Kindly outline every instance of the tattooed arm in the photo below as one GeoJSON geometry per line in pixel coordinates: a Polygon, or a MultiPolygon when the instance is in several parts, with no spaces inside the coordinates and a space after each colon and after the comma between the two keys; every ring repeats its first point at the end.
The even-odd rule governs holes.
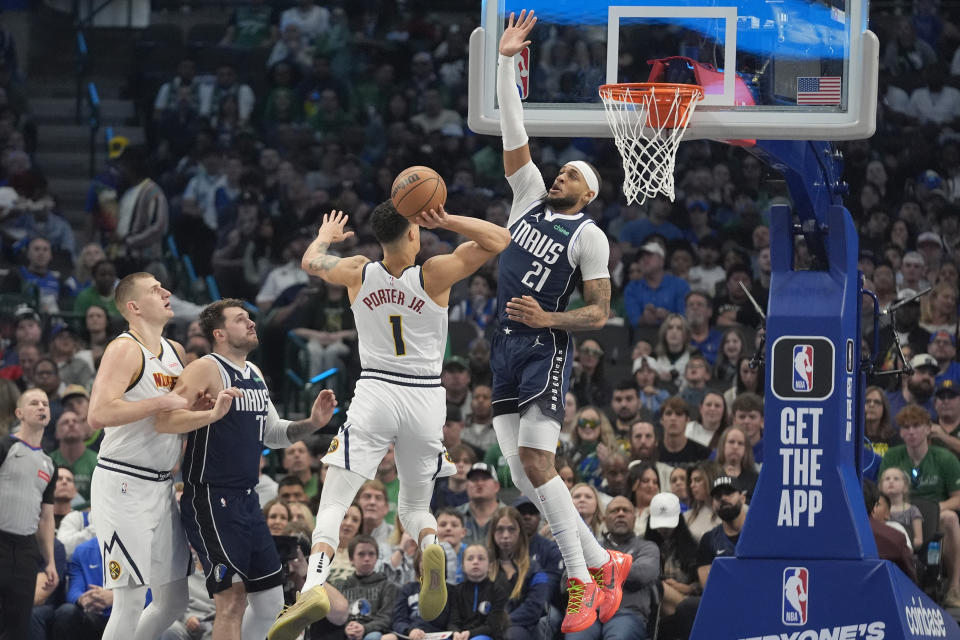
{"type": "Polygon", "coordinates": [[[344,226],[349,218],[340,211],[335,211],[324,215],[323,222],[316,237],[302,257],[301,266],[308,274],[320,277],[327,282],[347,286],[353,295],[360,285],[363,265],[370,260],[362,256],[343,258],[328,254],[329,246],[353,236],[353,231],[344,232],[344,226]]]}
{"type": "Polygon", "coordinates": [[[583,286],[584,307],[564,312],[545,312],[532,296],[524,296],[511,299],[506,305],[509,318],[535,328],[547,327],[570,331],[599,329],[603,327],[609,316],[610,309],[611,287],[609,277],[584,281],[583,286]]]}

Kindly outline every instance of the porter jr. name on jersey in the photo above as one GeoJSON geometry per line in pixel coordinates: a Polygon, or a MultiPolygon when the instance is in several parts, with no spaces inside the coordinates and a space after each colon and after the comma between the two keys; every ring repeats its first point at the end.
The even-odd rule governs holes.
{"type": "Polygon", "coordinates": [[[366,296],[362,298],[362,302],[371,310],[383,304],[389,303],[405,307],[419,314],[421,313],[424,305],[424,301],[413,294],[408,305],[403,291],[397,289],[387,288],[382,288],[372,292],[366,296]]]}

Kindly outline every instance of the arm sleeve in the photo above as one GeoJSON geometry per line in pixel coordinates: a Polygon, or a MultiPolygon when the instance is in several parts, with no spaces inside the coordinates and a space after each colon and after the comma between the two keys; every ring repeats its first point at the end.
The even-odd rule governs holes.
{"type": "Polygon", "coordinates": [[[570,257],[572,264],[580,267],[583,281],[610,277],[608,268],[609,256],[609,243],[606,237],[597,225],[588,223],[581,228],[580,232],[574,241],[570,257]]]}
{"type": "Polygon", "coordinates": [[[546,188],[541,174],[532,160],[519,169],[507,179],[514,196],[509,216],[508,227],[512,226],[532,204],[546,197],[546,188]]]}
{"type": "Polygon", "coordinates": [[[523,109],[515,79],[514,57],[499,55],[497,72],[496,85],[497,100],[499,105],[501,131],[504,152],[521,148],[528,143],[528,137],[525,131],[523,120],[523,109]]]}
{"type": "MultiPolygon", "coordinates": [[[[268,399],[267,416],[264,427],[263,444],[269,448],[273,449],[286,448],[293,444],[287,436],[287,429],[291,422],[290,420],[281,419],[272,401],[268,399]]],[[[256,365],[252,365],[259,375],[263,378],[263,374],[256,365]]]]}
{"type": "Polygon", "coordinates": [[[42,504],[48,504],[53,505],[54,501],[54,491],[57,483],[58,473],[56,466],[54,466],[54,470],[43,494],[42,499],[42,504]]]}

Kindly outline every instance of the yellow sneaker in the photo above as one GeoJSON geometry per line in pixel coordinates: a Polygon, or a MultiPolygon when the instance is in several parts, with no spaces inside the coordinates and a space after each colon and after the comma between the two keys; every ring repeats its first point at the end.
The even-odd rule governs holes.
{"type": "Polygon", "coordinates": [[[326,616],[330,610],[330,602],[327,594],[323,586],[318,586],[299,594],[295,603],[284,609],[268,632],[267,640],[296,640],[300,633],[310,625],[326,616]]]}
{"type": "Polygon", "coordinates": [[[438,617],[445,608],[447,600],[447,588],[445,579],[446,557],[442,546],[438,544],[430,544],[424,552],[422,559],[421,588],[419,598],[419,613],[421,618],[426,621],[431,621],[438,617]]]}

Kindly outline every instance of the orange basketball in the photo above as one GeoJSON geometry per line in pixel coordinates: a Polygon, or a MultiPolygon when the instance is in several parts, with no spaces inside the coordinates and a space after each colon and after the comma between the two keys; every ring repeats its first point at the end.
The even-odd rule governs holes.
{"type": "Polygon", "coordinates": [[[422,212],[432,209],[439,211],[440,206],[444,204],[447,196],[447,189],[443,178],[431,168],[423,166],[412,166],[401,172],[394,181],[391,190],[391,201],[399,213],[405,218],[410,218],[422,212]]]}

